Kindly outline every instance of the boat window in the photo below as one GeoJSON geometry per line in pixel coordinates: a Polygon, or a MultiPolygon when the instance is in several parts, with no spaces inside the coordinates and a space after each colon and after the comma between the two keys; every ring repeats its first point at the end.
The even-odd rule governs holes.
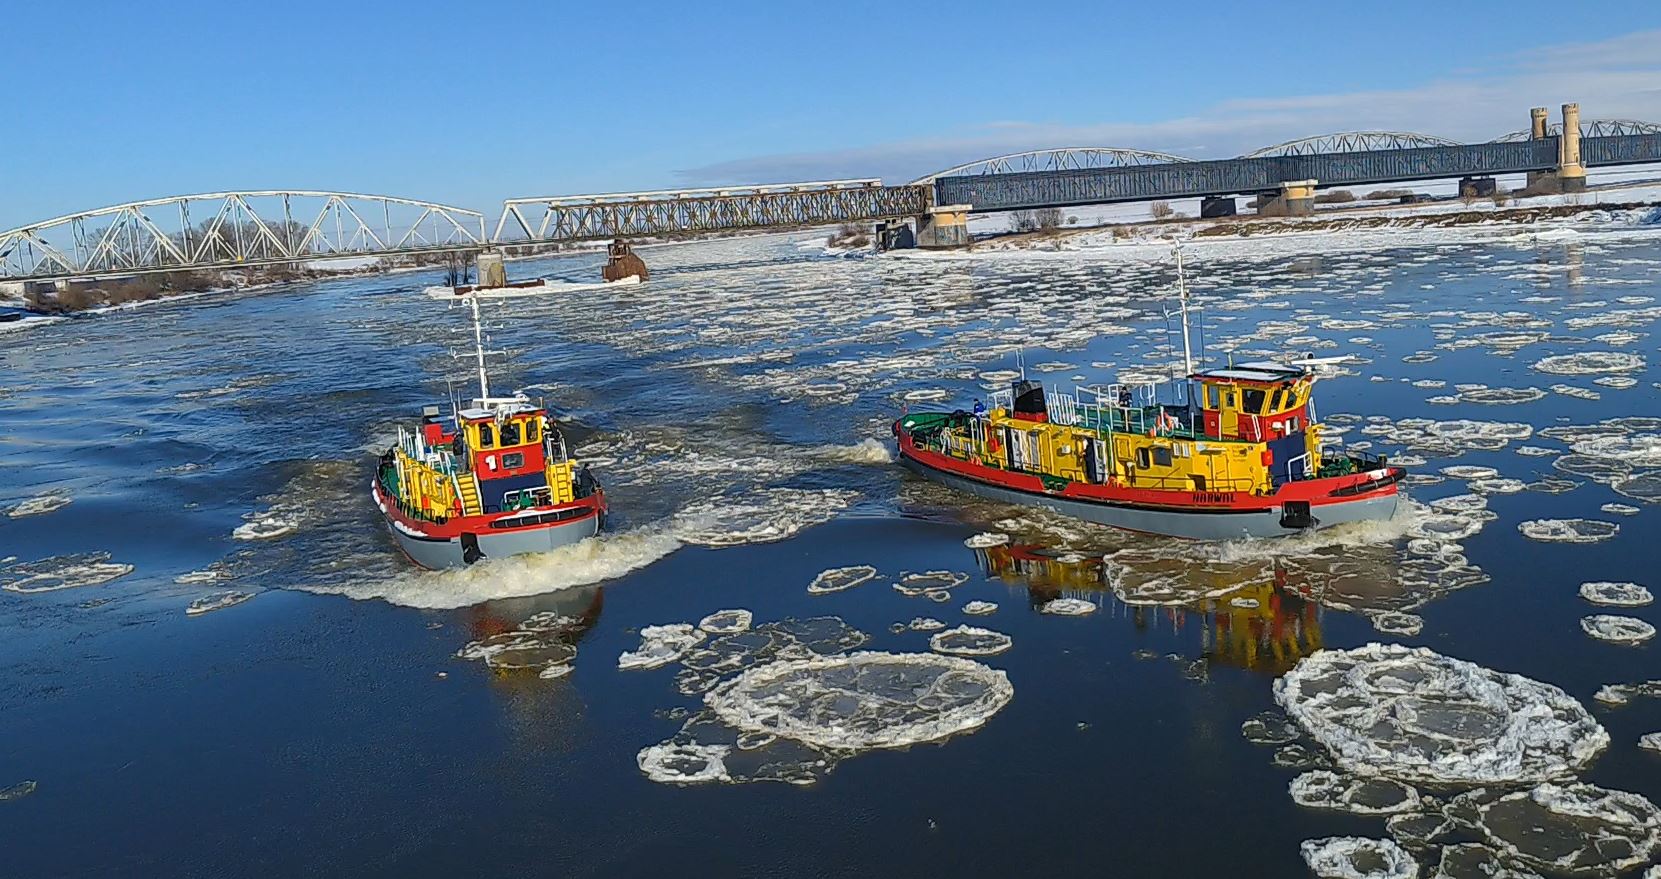
{"type": "Polygon", "coordinates": [[[524,456],[521,452],[502,455],[502,466],[506,469],[512,469],[524,466],[524,456]]]}
{"type": "Polygon", "coordinates": [[[524,442],[528,444],[538,442],[539,438],[538,421],[534,420],[529,420],[524,423],[524,442]]]}
{"type": "Polygon", "coordinates": [[[1218,408],[1219,400],[1218,389],[1216,385],[1206,384],[1204,387],[1204,395],[1205,397],[1204,408],[1210,410],[1214,410],[1218,408]]]}
{"type": "Polygon", "coordinates": [[[512,446],[520,445],[520,424],[516,421],[510,421],[501,425],[500,433],[501,445],[505,447],[512,446]]]}
{"type": "Polygon", "coordinates": [[[1136,459],[1138,467],[1145,468],[1150,467],[1149,452],[1148,447],[1141,447],[1137,449],[1136,459]]]}
{"type": "Polygon", "coordinates": [[[1172,457],[1170,449],[1165,447],[1155,447],[1152,452],[1153,456],[1153,461],[1156,466],[1167,467],[1172,466],[1172,457]]]}
{"type": "Polygon", "coordinates": [[[1256,414],[1261,414],[1267,398],[1267,390],[1251,388],[1244,391],[1244,411],[1256,414]]]}
{"type": "Polygon", "coordinates": [[[493,448],[495,445],[494,432],[491,426],[486,424],[481,424],[476,427],[479,437],[479,445],[481,449],[493,448]]]}
{"type": "Polygon", "coordinates": [[[1276,390],[1272,403],[1271,412],[1278,412],[1283,410],[1286,396],[1285,387],[1276,390]]]}

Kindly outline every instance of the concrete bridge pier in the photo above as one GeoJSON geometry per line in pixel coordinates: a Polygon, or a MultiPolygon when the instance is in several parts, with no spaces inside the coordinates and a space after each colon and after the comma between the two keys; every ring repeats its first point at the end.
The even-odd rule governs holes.
{"type": "Polygon", "coordinates": [[[479,253],[476,259],[477,265],[477,286],[483,288],[498,288],[507,286],[507,276],[502,251],[490,249],[479,253]]]}
{"type": "Polygon", "coordinates": [[[1281,217],[1312,215],[1316,188],[1318,181],[1314,179],[1292,181],[1283,181],[1278,191],[1260,194],[1259,198],[1258,215],[1281,217]]]}
{"type": "Polygon", "coordinates": [[[1481,198],[1491,197],[1497,193],[1498,189],[1497,181],[1492,177],[1483,176],[1481,177],[1465,177],[1460,180],[1458,190],[1460,197],[1481,198]]]}
{"type": "Polygon", "coordinates": [[[1236,199],[1232,197],[1202,197],[1200,208],[1200,218],[1217,218],[1234,216],[1238,213],[1236,199]]]}
{"type": "Polygon", "coordinates": [[[927,213],[916,218],[915,244],[918,248],[931,249],[966,248],[970,242],[967,225],[971,205],[959,204],[930,207],[927,213]]]}
{"type": "Polygon", "coordinates": [[[884,251],[912,248],[916,246],[915,234],[908,222],[901,220],[883,220],[876,223],[874,229],[874,236],[878,251],[884,251]]]}

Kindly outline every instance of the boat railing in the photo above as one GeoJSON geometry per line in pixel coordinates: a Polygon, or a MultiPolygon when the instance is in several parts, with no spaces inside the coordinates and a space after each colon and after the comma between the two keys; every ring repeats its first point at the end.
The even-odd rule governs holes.
{"type": "Polygon", "coordinates": [[[1005,390],[995,391],[990,394],[988,401],[988,408],[995,409],[1013,410],[1014,398],[1013,390],[1007,389],[1005,390]]]}
{"type": "Polygon", "coordinates": [[[1052,389],[1052,393],[1047,395],[1045,399],[1048,418],[1053,423],[1069,426],[1080,424],[1079,400],[1077,395],[1061,393],[1058,389],[1052,389]]]}
{"type": "Polygon", "coordinates": [[[1286,463],[1287,480],[1292,481],[1310,478],[1313,474],[1309,465],[1310,455],[1307,451],[1290,459],[1286,463]]]}

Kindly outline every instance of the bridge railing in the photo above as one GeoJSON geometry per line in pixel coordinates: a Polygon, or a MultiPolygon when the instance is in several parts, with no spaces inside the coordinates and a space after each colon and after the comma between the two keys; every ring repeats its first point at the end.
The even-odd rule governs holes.
{"type": "Polygon", "coordinates": [[[1647,133],[1643,134],[1588,137],[1583,138],[1581,142],[1582,162],[1589,166],[1661,162],[1661,133],[1647,133]]]}

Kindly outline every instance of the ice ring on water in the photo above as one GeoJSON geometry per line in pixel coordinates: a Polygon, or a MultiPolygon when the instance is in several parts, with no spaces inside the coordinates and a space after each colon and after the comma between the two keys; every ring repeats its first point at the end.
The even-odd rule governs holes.
{"type": "Polygon", "coordinates": [[[1607,606],[1630,607],[1646,606],[1653,602],[1653,595],[1649,589],[1634,583],[1595,581],[1583,583],[1579,589],[1579,597],[1594,604],[1607,606]]]}
{"type": "Polygon", "coordinates": [[[1441,468],[1440,472],[1452,478],[1468,480],[1493,478],[1499,475],[1499,471],[1492,467],[1471,465],[1452,465],[1441,468]]]}
{"type": "Polygon", "coordinates": [[[1242,735],[1251,743],[1261,745],[1281,745],[1296,740],[1300,735],[1298,727],[1283,714],[1277,711],[1265,711],[1243,722],[1241,726],[1242,735]]]}
{"type": "Polygon", "coordinates": [[[741,731],[769,733],[818,747],[843,751],[900,747],[942,739],[978,728],[1010,701],[1014,692],[1006,674],[974,661],[951,656],[864,652],[775,663],[752,668],[705,695],[706,704],[720,720],[741,731]]]}
{"type": "Polygon", "coordinates": [[[1556,687],[1518,675],[1502,673],[1423,649],[1374,643],[1350,650],[1321,650],[1306,658],[1274,684],[1275,697],[1287,713],[1332,753],[1340,768],[1357,774],[1442,784],[1539,781],[1566,775],[1587,765],[1610,741],[1607,733],[1578,702],[1556,687]]]}
{"type": "Polygon", "coordinates": [[[731,609],[718,611],[704,617],[698,624],[699,629],[710,634],[727,634],[745,631],[750,628],[753,620],[753,615],[751,611],[742,609],[731,609]]]}
{"type": "Polygon", "coordinates": [[[728,747],[719,745],[662,743],[642,749],[637,756],[637,765],[649,779],[661,783],[684,784],[730,781],[724,759],[730,751],[728,747]]]}
{"type": "Polygon", "coordinates": [[[1629,498],[1650,503],[1661,502],[1661,472],[1653,470],[1615,479],[1611,484],[1611,488],[1617,493],[1629,498]]]}
{"type": "Polygon", "coordinates": [[[1591,375],[1642,370],[1645,366],[1644,358],[1635,354],[1623,352],[1586,351],[1545,357],[1532,365],[1535,370],[1544,373],[1558,375],[1591,375]]]}
{"type": "Polygon", "coordinates": [[[1561,785],[1546,783],[1529,790],[1510,793],[1479,803],[1475,809],[1477,828],[1506,859],[1557,876],[1608,876],[1647,863],[1661,843],[1661,810],[1644,796],[1583,783],[1561,785]]]}
{"type": "Polygon", "coordinates": [[[1389,611],[1373,614],[1371,621],[1376,630],[1383,633],[1410,636],[1418,635],[1422,631],[1423,619],[1415,614],[1397,611],[1389,611]]]}
{"type": "Polygon", "coordinates": [[[1087,600],[1074,598],[1058,598],[1047,602],[1040,608],[1041,612],[1047,614],[1069,616],[1081,616],[1093,613],[1098,609],[1097,605],[1087,600]]]}
{"type": "Polygon", "coordinates": [[[1577,543],[1595,543],[1615,537],[1621,527],[1617,524],[1597,520],[1577,519],[1538,519],[1521,522],[1517,528],[1525,537],[1542,542],[1577,543]]]}
{"type": "Polygon", "coordinates": [[[641,646],[634,651],[622,653],[618,659],[618,669],[650,669],[660,667],[676,660],[705,639],[705,633],[690,624],[677,623],[659,626],[648,626],[640,628],[641,646]]]}
{"type": "Polygon", "coordinates": [[[1581,627],[1586,634],[1599,640],[1627,644],[1636,644],[1649,640],[1655,636],[1656,630],[1653,625],[1643,620],[1631,617],[1605,614],[1585,616],[1581,621],[1581,627]]]}
{"type": "Polygon", "coordinates": [[[988,615],[996,612],[998,608],[997,604],[992,602],[977,600],[966,602],[962,609],[965,614],[974,615],[988,615]]]}
{"type": "Polygon", "coordinates": [[[1417,879],[1419,866],[1408,853],[1393,841],[1354,837],[1330,837],[1304,841],[1300,847],[1303,858],[1315,876],[1321,879],[1417,879]]]}
{"type": "Polygon", "coordinates": [[[1289,784],[1289,793],[1299,806],[1371,815],[1400,813],[1419,809],[1421,801],[1418,792],[1410,786],[1388,779],[1345,776],[1326,770],[1314,770],[1295,777],[1289,784]]]}
{"type": "Polygon", "coordinates": [[[1009,536],[1000,532],[983,532],[972,536],[964,540],[964,546],[973,549],[982,549],[1007,544],[1009,540],[1009,536]]]}
{"type": "Polygon", "coordinates": [[[829,569],[818,574],[808,587],[809,594],[825,594],[845,590],[862,584],[874,578],[877,572],[874,567],[865,565],[856,565],[829,569]]]}
{"type": "Polygon", "coordinates": [[[1012,638],[1006,634],[983,628],[961,625],[955,628],[939,632],[930,638],[930,648],[938,653],[965,656],[983,656],[1000,654],[1012,647],[1012,638]]]}
{"type": "Polygon", "coordinates": [[[905,628],[914,631],[937,631],[945,628],[947,624],[935,618],[915,617],[907,624],[905,624],[905,628]]]}
{"type": "Polygon", "coordinates": [[[1445,513],[1431,513],[1411,521],[1406,532],[1408,537],[1444,542],[1457,542],[1480,532],[1484,522],[1478,518],[1445,513]]]}

